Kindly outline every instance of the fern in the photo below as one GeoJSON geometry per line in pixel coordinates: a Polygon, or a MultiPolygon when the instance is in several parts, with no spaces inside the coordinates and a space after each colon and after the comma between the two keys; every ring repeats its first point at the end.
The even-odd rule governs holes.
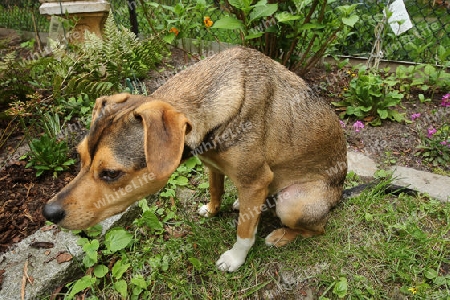
{"type": "Polygon", "coordinates": [[[124,82],[126,78],[143,78],[148,72],[162,58],[163,46],[152,39],[141,41],[131,32],[125,28],[116,26],[112,14],[110,14],[105,23],[103,39],[91,33],[86,33],[84,43],[80,45],[76,52],[77,58],[68,61],[61,56],[61,62],[65,67],[60,66],[58,74],[62,79],[54,81],[60,85],[58,92],[58,87],[54,86],[54,95],[74,96],[81,93],[88,94],[91,98],[95,98],[101,95],[119,92],[124,89],[124,82]]]}

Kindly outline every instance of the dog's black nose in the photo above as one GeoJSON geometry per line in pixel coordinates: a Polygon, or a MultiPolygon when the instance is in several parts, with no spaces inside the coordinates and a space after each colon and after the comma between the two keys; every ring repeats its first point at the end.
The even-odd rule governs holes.
{"type": "Polygon", "coordinates": [[[54,203],[48,203],[44,206],[43,210],[43,214],[46,219],[56,224],[60,222],[65,216],[65,212],[61,205],[56,202],[52,202],[54,203]]]}

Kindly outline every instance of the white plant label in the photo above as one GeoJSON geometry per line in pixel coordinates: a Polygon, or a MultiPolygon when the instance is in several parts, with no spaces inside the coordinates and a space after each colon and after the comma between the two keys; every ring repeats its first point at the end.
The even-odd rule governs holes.
{"type": "Polygon", "coordinates": [[[413,25],[410,19],[408,11],[407,11],[403,0],[396,0],[391,4],[389,5],[388,9],[392,12],[392,16],[390,17],[388,21],[393,31],[396,35],[400,35],[413,27],[413,25]]]}

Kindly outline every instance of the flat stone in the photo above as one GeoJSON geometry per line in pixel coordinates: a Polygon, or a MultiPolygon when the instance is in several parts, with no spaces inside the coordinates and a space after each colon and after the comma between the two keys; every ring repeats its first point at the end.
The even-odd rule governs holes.
{"type": "Polygon", "coordinates": [[[450,177],[435,174],[404,167],[397,166],[392,168],[393,172],[394,170],[393,176],[394,180],[393,183],[396,184],[413,189],[422,193],[426,193],[431,197],[437,199],[441,201],[450,202],[450,177]]]}
{"type": "MultiPolygon", "coordinates": [[[[53,229],[47,230],[43,227],[32,235],[24,239],[20,242],[12,246],[10,250],[0,256],[0,270],[5,270],[4,279],[0,293],[0,299],[5,300],[21,300],[22,281],[24,274],[24,266],[27,265],[27,274],[33,283],[26,283],[25,290],[25,299],[33,300],[49,296],[52,292],[56,288],[82,275],[82,271],[80,268],[80,262],[84,256],[84,252],[77,242],[80,237],[73,234],[69,231],[60,230],[56,225],[53,229]],[[36,242],[53,243],[53,247],[48,249],[44,248],[36,249],[31,246],[36,242]],[[70,261],[58,263],[57,257],[62,254],[66,255],[69,254],[73,257],[70,261]]],[[[109,218],[102,222],[103,235],[99,238],[100,240],[108,229],[118,226],[125,226],[131,224],[141,211],[138,205],[133,205],[127,209],[124,213],[109,218]]],[[[154,201],[156,196],[151,196],[148,201],[154,201]]]]}
{"type": "Polygon", "coordinates": [[[43,3],[40,7],[40,14],[45,15],[63,15],[66,13],[72,14],[79,13],[88,13],[109,12],[110,8],[110,4],[105,1],[101,0],[99,1],[82,1],[66,2],[58,3],[60,2],[47,3],[43,3]]]}
{"type": "Polygon", "coordinates": [[[2,288],[0,291],[0,299],[10,300],[21,299],[22,282],[24,275],[24,268],[27,264],[27,276],[32,279],[32,283],[27,282],[25,289],[25,299],[37,299],[37,296],[45,294],[50,295],[52,290],[57,287],[63,285],[66,279],[71,279],[80,274],[79,264],[74,262],[79,261],[83,255],[83,251],[81,247],[77,245],[78,238],[70,232],[60,231],[56,228],[46,231],[40,230],[15,245],[13,249],[6,253],[0,256],[0,269],[5,270],[2,288]],[[37,249],[30,246],[35,242],[40,242],[53,243],[53,248],[47,249],[37,249]],[[64,263],[57,263],[57,256],[62,253],[66,253],[72,255],[72,260],[64,263]]]}
{"type": "Polygon", "coordinates": [[[348,172],[353,171],[356,175],[360,176],[369,177],[375,176],[374,175],[377,170],[377,167],[375,162],[371,159],[363,154],[358,152],[348,152],[347,155],[348,172]]]}

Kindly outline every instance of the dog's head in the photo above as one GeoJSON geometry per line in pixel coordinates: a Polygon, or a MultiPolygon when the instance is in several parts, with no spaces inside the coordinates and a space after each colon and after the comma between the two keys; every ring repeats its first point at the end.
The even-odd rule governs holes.
{"type": "Polygon", "coordinates": [[[178,112],[170,105],[161,101],[147,101],[143,97],[126,94],[119,94],[109,97],[105,97],[97,99],[93,110],[91,128],[88,134],[78,146],[81,162],[81,169],[78,175],[63,189],[44,206],[43,214],[47,219],[69,229],[82,229],[91,226],[108,217],[123,211],[134,202],[161,189],[180,163],[184,147],[184,137],[191,129],[190,123],[182,113],[178,112]]]}

